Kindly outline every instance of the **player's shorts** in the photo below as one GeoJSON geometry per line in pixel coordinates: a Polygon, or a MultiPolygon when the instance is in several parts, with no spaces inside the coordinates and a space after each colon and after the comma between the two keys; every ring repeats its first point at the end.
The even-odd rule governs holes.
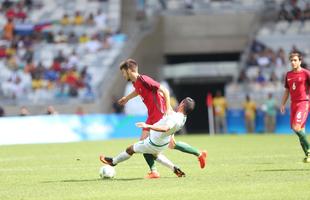
{"type": "Polygon", "coordinates": [[[168,148],[169,143],[161,145],[158,145],[152,142],[148,136],[147,138],[141,141],[137,142],[133,145],[133,148],[134,152],[139,153],[157,154],[158,154],[164,150],[168,148]]]}
{"type": "Polygon", "coordinates": [[[309,101],[302,101],[298,102],[292,102],[291,105],[291,109],[290,124],[292,128],[293,126],[294,125],[300,125],[301,128],[304,128],[305,126],[306,121],[308,116],[309,108],[309,101]]]}

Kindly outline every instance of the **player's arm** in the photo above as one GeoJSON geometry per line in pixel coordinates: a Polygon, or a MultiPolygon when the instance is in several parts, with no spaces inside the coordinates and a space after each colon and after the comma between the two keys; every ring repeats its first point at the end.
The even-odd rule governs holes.
{"type": "Polygon", "coordinates": [[[135,90],[133,91],[129,94],[126,96],[125,96],[118,100],[118,102],[120,105],[124,105],[131,99],[139,95],[138,94],[135,90]]]}
{"type": "Polygon", "coordinates": [[[167,125],[153,125],[147,124],[144,122],[140,122],[136,123],[136,126],[140,128],[148,128],[155,131],[160,132],[166,132],[170,130],[170,127],[167,125]]]}
{"type": "Polygon", "coordinates": [[[172,109],[170,101],[170,94],[169,90],[165,87],[161,85],[160,86],[158,90],[163,94],[163,95],[165,99],[167,111],[165,112],[168,113],[171,111],[172,111],[172,109]]]}
{"type": "Polygon", "coordinates": [[[285,113],[285,105],[288,99],[289,95],[289,90],[286,88],[283,95],[281,103],[281,105],[280,109],[281,113],[285,113]]]}

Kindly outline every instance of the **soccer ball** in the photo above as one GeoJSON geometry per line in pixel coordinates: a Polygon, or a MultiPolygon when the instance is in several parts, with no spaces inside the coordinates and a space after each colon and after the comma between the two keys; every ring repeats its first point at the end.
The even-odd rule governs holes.
{"type": "Polygon", "coordinates": [[[99,171],[99,174],[102,179],[107,178],[112,178],[116,175],[116,171],[115,171],[114,167],[113,167],[109,165],[105,165],[101,167],[99,171]]]}

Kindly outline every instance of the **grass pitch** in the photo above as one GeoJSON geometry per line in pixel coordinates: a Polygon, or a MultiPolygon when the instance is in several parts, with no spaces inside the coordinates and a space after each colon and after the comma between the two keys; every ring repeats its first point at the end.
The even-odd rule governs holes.
{"type": "Polygon", "coordinates": [[[203,135],[187,136],[177,136],[176,140],[186,142],[201,149],[206,149],[209,153],[208,163],[204,171],[200,169],[197,159],[192,155],[181,153],[175,150],[167,150],[163,153],[186,172],[186,178],[178,178],[168,169],[157,164],[162,178],[154,180],[147,180],[143,178],[148,170],[142,155],[136,154],[129,160],[116,166],[117,175],[114,179],[108,180],[99,179],[98,171],[101,165],[98,159],[99,153],[114,156],[137,140],[119,140],[58,144],[17,145],[11,146],[0,146],[0,200],[28,200],[32,199],[49,200],[55,200],[68,199],[72,200],[87,199],[91,200],[100,199],[112,200],[116,199],[179,200],[228,199],[232,200],[247,199],[256,200],[285,199],[310,199],[310,164],[302,163],[303,155],[297,136],[293,135],[246,135],[242,136],[230,135],[216,136],[212,137],[203,135]]]}

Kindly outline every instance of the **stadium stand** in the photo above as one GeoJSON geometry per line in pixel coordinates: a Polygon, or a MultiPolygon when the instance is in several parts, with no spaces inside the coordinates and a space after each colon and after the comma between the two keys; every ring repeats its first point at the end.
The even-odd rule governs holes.
{"type": "MultiPolygon", "coordinates": [[[[111,77],[104,76],[117,70],[111,71],[112,66],[117,69],[117,64],[125,55],[137,57],[144,67],[145,72],[160,80],[165,79],[153,66],[167,66],[163,58],[169,54],[178,53],[183,54],[187,50],[191,53],[204,53],[215,54],[227,51],[240,51],[241,58],[230,63],[229,74],[233,81],[225,85],[225,95],[232,107],[239,107],[246,94],[250,93],[253,99],[259,101],[269,92],[275,92],[275,97],[281,96],[283,74],[288,68],[287,54],[294,48],[303,50],[306,63],[309,63],[309,38],[310,25],[309,20],[309,1],[266,0],[262,1],[248,0],[202,0],[188,1],[170,0],[166,1],[154,0],[145,1],[93,0],[59,1],[37,0],[29,4],[25,4],[12,1],[8,4],[2,4],[0,23],[2,27],[0,46],[0,98],[2,104],[24,104],[51,103],[55,104],[71,101],[92,102],[99,98],[103,92],[108,93],[112,90],[120,96],[123,92],[121,84],[116,86],[111,77]],[[177,26],[181,32],[173,32],[173,22],[181,23],[183,19],[189,23],[193,20],[198,20],[203,26],[192,24],[193,31],[184,31],[186,26],[177,26]],[[227,26],[216,26],[216,18],[220,23],[228,19],[233,23],[240,21],[240,24],[227,26]],[[15,32],[14,39],[10,33],[11,25],[7,19],[13,16],[15,32]],[[204,48],[199,49],[195,42],[203,38],[207,40],[200,41],[204,48]],[[261,50],[257,52],[252,52],[255,45],[262,46],[261,50]],[[149,29],[149,34],[154,36],[145,36],[145,29],[149,29]],[[185,38],[190,38],[187,42],[176,40],[185,38]],[[137,3],[136,8],[132,8],[133,2],[137,3]],[[211,19],[203,21],[205,15],[211,19]],[[214,28],[203,28],[209,24],[214,28]],[[148,49],[142,48],[147,42],[148,49]],[[150,57],[151,48],[155,52],[150,57]],[[156,42],[150,43],[150,37],[156,42]]],[[[220,65],[209,62],[205,64],[210,68],[220,65]]],[[[211,70],[215,78],[220,70],[211,70]]],[[[193,63],[189,63],[189,72],[193,63]]],[[[226,68],[227,62],[223,62],[226,68]]]]}
{"type": "Polygon", "coordinates": [[[241,67],[240,74],[236,82],[227,85],[226,90],[226,95],[228,100],[233,99],[229,104],[236,107],[244,100],[246,94],[250,94],[253,99],[260,105],[263,99],[267,97],[268,93],[273,93],[276,98],[280,101],[283,91],[283,81],[285,73],[290,69],[288,57],[289,52],[299,51],[303,54],[304,67],[310,63],[310,48],[309,27],[310,21],[307,13],[310,5],[308,1],[277,1],[275,5],[275,10],[277,10],[277,14],[272,18],[265,21],[264,22],[257,32],[251,45],[250,51],[247,55],[247,60],[241,67]]]}
{"type": "Polygon", "coordinates": [[[72,1],[54,1],[43,0],[39,1],[34,1],[30,6],[23,1],[9,1],[9,4],[2,4],[0,23],[2,27],[2,38],[0,42],[1,55],[0,62],[0,79],[1,83],[0,94],[2,104],[37,104],[41,102],[47,103],[49,102],[54,103],[67,101],[73,98],[77,98],[83,101],[93,101],[99,93],[97,89],[106,71],[120,52],[126,39],[125,35],[119,32],[120,26],[120,12],[121,4],[119,0],[113,1],[95,1],[80,0],[72,1]]]}

